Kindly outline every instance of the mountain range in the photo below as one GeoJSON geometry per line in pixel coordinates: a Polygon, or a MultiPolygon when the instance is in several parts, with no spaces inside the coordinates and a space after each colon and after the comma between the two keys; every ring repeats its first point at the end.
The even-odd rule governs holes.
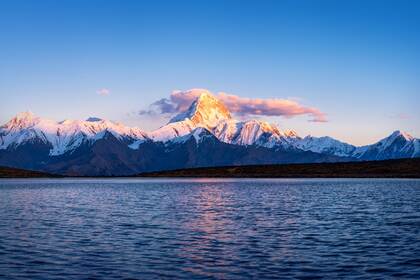
{"type": "Polygon", "coordinates": [[[259,120],[239,121],[234,118],[225,105],[209,92],[203,91],[187,110],[173,117],[168,124],[152,132],[147,132],[138,128],[128,127],[123,124],[97,118],[89,118],[83,121],[69,120],[58,122],[38,117],[29,112],[20,113],[0,128],[0,165],[74,176],[88,176],[129,175],[145,172],[196,167],[240,165],[261,164],[296,163],[378,160],[420,157],[420,140],[404,132],[396,131],[389,136],[373,144],[359,147],[328,137],[299,136],[293,131],[282,131],[275,125],[259,120]]]}

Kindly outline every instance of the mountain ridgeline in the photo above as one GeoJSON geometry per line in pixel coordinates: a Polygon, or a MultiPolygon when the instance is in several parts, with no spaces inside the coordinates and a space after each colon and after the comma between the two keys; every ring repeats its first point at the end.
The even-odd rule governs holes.
{"type": "Polygon", "coordinates": [[[138,128],[127,127],[122,124],[96,118],[90,118],[84,121],[70,120],[59,122],[40,118],[28,112],[20,113],[0,128],[0,165],[65,175],[84,176],[130,175],[146,172],[187,168],[265,164],[336,162],[370,160],[379,160],[420,157],[420,140],[398,130],[375,144],[359,147],[338,141],[330,137],[300,137],[293,131],[282,131],[275,125],[258,120],[240,121],[234,119],[225,105],[207,91],[200,90],[197,98],[186,111],[174,116],[168,124],[152,132],[145,132],[138,128]]]}

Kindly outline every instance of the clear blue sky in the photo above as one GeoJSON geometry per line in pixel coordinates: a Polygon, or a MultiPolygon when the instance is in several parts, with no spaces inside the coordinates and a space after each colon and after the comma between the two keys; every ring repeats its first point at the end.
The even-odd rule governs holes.
{"type": "Polygon", "coordinates": [[[192,88],[206,88],[214,92],[222,91],[245,97],[272,98],[293,98],[305,105],[317,108],[328,115],[328,123],[307,122],[307,117],[286,118],[278,117],[265,118],[285,128],[296,130],[299,134],[328,135],[356,144],[367,144],[386,136],[397,128],[420,137],[420,1],[415,1],[215,1],[35,1],[0,1],[0,122],[4,123],[19,111],[30,110],[39,116],[60,120],[68,118],[83,119],[92,116],[106,118],[147,129],[157,126],[162,122],[137,116],[134,112],[145,108],[157,99],[167,97],[174,90],[186,90],[192,88]],[[96,93],[101,88],[110,89],[110,95],[102,96],[96,93]]]}

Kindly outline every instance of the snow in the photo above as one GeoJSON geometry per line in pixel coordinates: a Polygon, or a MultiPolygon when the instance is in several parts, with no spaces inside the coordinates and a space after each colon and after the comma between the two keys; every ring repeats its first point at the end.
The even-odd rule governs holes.
{"type": "Polygon", "coordinates": [[[139,129],[127,127],[119,123],[97,119],[92,122],[92,119],[85,121],[71,120],[67,120],[60,122],[56,122],[51,120],[39,118],[29,112],[25,112],[19,114],[11,120],[5,125],[0,128],[0,149],[6,149],[13,144],[16,147],[26,142],[36,138],[51,145],[50,156],[56,156],[74,150],[85,142],[94,142],[102,138],[105,134],[105,132],[109,132],[119,139],[129,138],[138,140],[146,138],[146,134],[139,129]]]}
{"type": "Polygon", "coordinates": [[[128,145],[129,148],[134,150],[138,150],[140,145],[146,141],[143,139],[140,140],[136,140],[132,143],[128,145]]]}
{"type": "Polygon", "coordinates": [[[417,151],[418,147],[417,147],[419,139],[415,138],[408,133],[397,130],[390,135],[373,144],[360,147],[358,147],[352,155],[353,157],[360,158],[367,156],[371,157],[370,154],[374,154],[375,158],[372,159],[376,159],[399,158],[406,157],[415,157],[419,156],[417,151]]]}
{"type": "Polygon", "coordinates": [[[403,137],[405,140],[410,141],[414,139],[416,139],[408,133],[403,131],[397,130],[396,130],[389,136],[381,140],[390,141],[392,141],[396,139],[398,137],[403,137]]]}
{"type": "Polygon", "coordinates": [[[219,124],[212,132],[220,141],[232,144],[243,145],[248,145],[259,144],[263,146],[272,146],[276,144],[280,144],[283,140],[283,136],[277,126],[264,122],[256,120],[252,120],[241,122],[234,120],[229,120],[219,124]],[[259,142],[259,141],[263,135],[270,135],[268,143],[259,142]]]}
{"type": "Polygon", "coordinates": [[[174,138],[175,138],[186,135],[190,133],[197,127],[191,120],[187,119],[187,120],[168,124],[148,134],[151,139],[155,141],[166,142],[174,138]]]}
{"type": "Polygon", "coordinates": [[[148,133],[136,127],[128,127],[122,124],[94,117],[90,117],[84,121],[76,120],[65,120],[61,122],[40,118],[29,112],[24,112],[17,115],[0,128],[0,149],[6,149],[10,147],[15,147],[32,140],[37,139],[51,146],[50,155],[57,156],[75,150],[84,143],[91,144],[101,139],[108,133],[125,142],[130,149],[137,150],[144,141],[149,140],[163,142],[183,142],[193,137],[198,144],[203,138],[213,135],[222,142],[238,145],[256,145],[271,148],[280,147],[297,149],[340,156],[361,158],[373,151],[379,155],[391,150],[396,156],[401,155],[420,156],[420,141],[406,132],[396,131],[389,136],[372,145],[357,147],[326,136],[320,137],[307,136],[303,138],[299,137],[296,132],[291,130],[281,131],[276,125],[257,120],[240,121],[233,119],[225,105],[207,91],[202,91],[198,98],[193,102],[187,110],[174,117],[167,125],[148,133]],[[397,139],[404,140],[402,148],[394,143],[398,142],[400,146],[402,141],[394,141],[397,139]]]}
{"type": "Polygon", "coordinates": [[[189,139],[194,138],[195,142],[198,144],[208,137],[212,137],[210,136],[212,135],[207,129],[200,127],[191,131],[191,133],[181,136],[173,138],[174,139],[168,140],[172,143],[184,143],[188,141],[189,139]]]}
{"type": "Polygon", "coordinates": [[[295,144],[296,147],[306,151],[310,151],[320,153],[325,153],[338,156],[348,156],[352,154],[356,148],[355,146],[342,142],[327,136],[321,137],[314,137],[310,135],[296,141],[295,144]]]}
{"type": "MultiPolygon", "coordinates": [[[[130,128],[123,125],[95,117],[91,117],[84,121],[72,120],[66,120],[59,123],[36,117],[31,113],[23,113],[16,116],[17,120],[9,122],[7,128],[2,131],[0,138],[0,148],[6,149],[11,143],[18,145],[30,139],[38,137],[51,144],[52,148],[50,152],[51,155],[59,155],[76,148],[86,142],[92,143],[103,138],[107,131],[118,139],[131,138],[129,148],[136,149],[145,138],[157,141],[165,142],[191,134],[199,127],[209,131],[220,140],[227,143],[241,145],[258,145],[270,147],[286,143],[285,139],[297,137],[295,133],[282,134],[277,126],[260,121],[254,120],[242,122],[233,119],[225,105],[207,91],[202,91],[199,96],[186,111],[176,116],[166,125],[149,133],[144,132],[137,128],[130,128]]],[[[192,136],[198,137],[198,133],[192,136]]]]}
{"type": "Polygon", "coordinates": [[[167,125],[150,134],[152,139],[160,141],[168,141],[175,137],[183,136],[190,133],[196,128],[204,128],[208,130],[221,141],[227,143],[241,145],[251,145],[255,144],[272,147],[273,146],[283,144],[286,142],[283,138],[293,138],[297,137],[296,133],[292,132],[288,135],[282,134],[277,126],[261,121],[255,120],[251,120],[243,122],[233,119],[225,105],[207,91],[202,91],[198,98],[191,105],[186,111],[179,114],[172,118],[167,125]],[[262,135],[270,135],[265,142],[262,139],[262,135]]]}
{"type": "Polygon", "coordinates": [[[179,114],[174,117],[170,120],[169,124],[184,121],[190,121],[197,127],[203,127],[209,130],[217,126],[221,122],[232,118],[230,113],[223,103],[222,103],[215,97],[207,91],[202,91],[198,98],[194,101],[186,111],[179,114]]]}

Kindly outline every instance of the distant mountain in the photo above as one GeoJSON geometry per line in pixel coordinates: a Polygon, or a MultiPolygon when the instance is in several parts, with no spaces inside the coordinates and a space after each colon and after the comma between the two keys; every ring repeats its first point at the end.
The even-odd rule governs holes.
{"type": "Polygon", "coordinates": [[[352,157],[354,152],[358,148],[350,144],[345,143],[335,139],[328,136],[320,137],[307,136],[298,140],[294,143],[296,147],[306,151],[311,151],[319,153],[348,157],[352,157]]]}
{"type": "Polygon", "coordinates": [[[353,152],[352,156],[364,160],[382,160],[386,159],[407,158],[411,158],[420,157],[420,139],[417,139],[407,133],[399,131],[395,131],[389,136],[385,138],[374,144],[365,146],[359,147],[353,152]]]}
{"type": "Polygon", "coordinates": [[[49,155],[56,156],[71,152],[85,143],[93,143],[98,140],[103,138],[106,132],[113,134],[117,138],[126,142],[130,142],[147,139],[146,133],[137,128],[130,128],[121,124],[95,118],[90,118],[85,121],[67,120],[59,122],[40,118],[29,112],[25,112],[19,114],[10,120],[10,121],[0,128],[0,149],[15,148],[21,145],[33,142],[43,144],[50,146],[49,155]]]}
{"type": "Polygon", "coordinates": [[[308,136],[301,138],[293,131],[282,131],[275,125],[258,120],[240,121],[234,119],[225,105],[207,91],[202,90],[199,96],[186,111],[174,116],[168,124],[152,132],[145,132],[138,128],[127,127],[122,124],[91,117],[84,121],[70,120],[59,122],[40,118],[29,112],[21,113],[0,128],[0,165],[37,170],[58,174],[79,175],[129,175],[147,171],[153,171],[192,167],[255,164],[295,163],[390,159],[420,157],[420,141],[406,133],[396,131],[386,138],[372,145],[358,147],[327,137],[318,137],[308,136]]]}
{"type": "Polygon", "coordinates": [[[380,160],[404,158],[413,158],[420,157],[420,140],[404,132],[396,131],[389,136],[376,143],[369,145],[357,147],[337,140],[327,136],[323,137],[316,137],[308,136],[295,142],[296,146],[297,147],[303,150],[339,156],[350,157],[363,160],[380,160]]]}

